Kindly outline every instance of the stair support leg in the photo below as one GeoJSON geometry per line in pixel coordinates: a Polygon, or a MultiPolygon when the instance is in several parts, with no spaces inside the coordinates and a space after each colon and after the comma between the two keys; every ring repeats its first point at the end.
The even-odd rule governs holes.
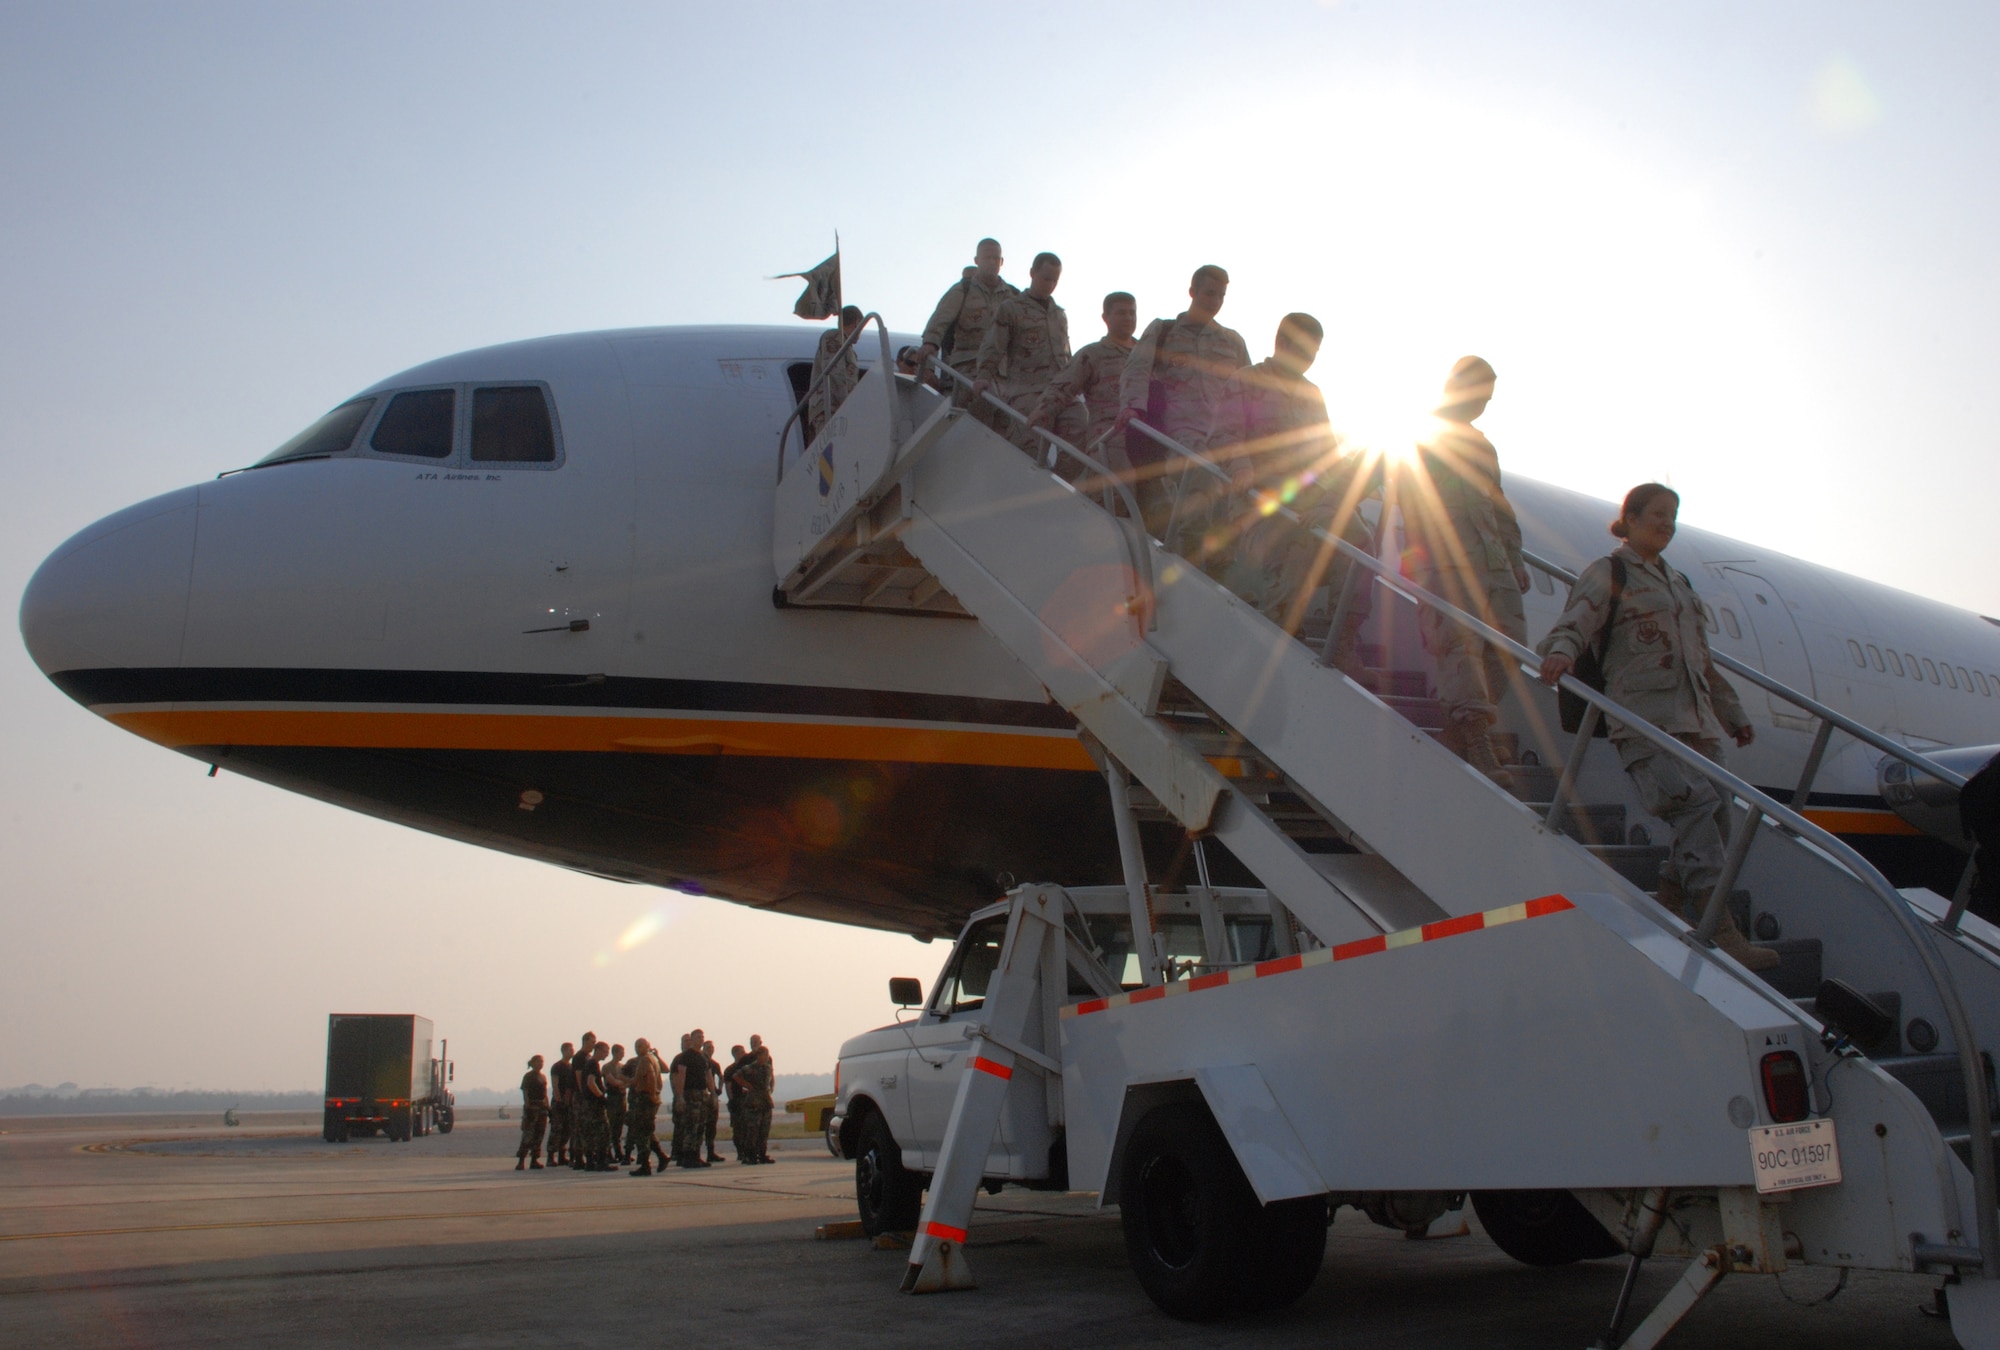
{"type": "Polygon", "coordinates": [[[1061,941],[1062,895],[1051,888],[1034,887],[1018,891],[999,962],[989,984],[983,1022],[968,1026],[966,1061],[900,1288],[904,1293],[929,1293],[976,1288],[964,1254],[968,1226],[1017,1061],[1015,1049],[1038,1002],[1046,945],[1061,941]]]}
{"type": "Polygon", "coordinates": [[[1093,757],[1100,762],[1109,790],[1116,835],[1128,899],[1135,951],[1139,955],[1144,982],[1150,987],[1165,983],[1162,955],[1153,916],[1144,855],[1130,794],[1129,775],[1124,765],[1100,747],[1093,747],[1093,757]]]}
{"type": "Polygon", "coordinates": [[[1732,1267],[1726,1245],[1717,1245],[1698,1254],[1668,1293],[1621,1346],[1619,1350],[1653,1350],[1720,1281],[1732,1267]]]}

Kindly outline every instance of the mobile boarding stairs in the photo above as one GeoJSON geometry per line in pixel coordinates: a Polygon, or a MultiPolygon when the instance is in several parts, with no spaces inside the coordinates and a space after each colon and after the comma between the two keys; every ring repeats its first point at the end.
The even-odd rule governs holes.
{"type": "MultiPolygon", "coordinates": [[[[1621,1341],[1629,1277],[1606,1344],[1653,1345],[1726,1272],[1772,1273],[1802,1264],[1949,1275],[1951,1324],[1962,1346],[2000,1346],[2000,1211],[1996,1211],[1991,1046],[2000,1041],[2000,931],[1929,892],[1899,893],[1849,846],[1573,679],[1563,686],[1714,782],[1739,805],[1725,878],[1694,929],[1651,899],[1614,848],[1590,845],[1575,794],[1593,726],[1583,726],[1546,806],[1500,790],[1386,702],[1144,534],[1130,492],[1084,452],[1042,433],[1050,464],[1066,457],[1082,474],[1074,486],[997,434],[959,400],[893,371],[887,334],[870,315],[881,358],[803,452],[789,425],[781,440],[773,545],[780,603],[974,615],[1075,716],[1109,783],[1142,985],[1120,987],[1060,886],[1019,887],[943,1139],[922,1157],[930,1176],[905,1288],[965,1286],[964,1232],[982,1180],[1048,1181],[1058,1151],[1069,1187],[1124,1205],[1131,1240],[1132,1143],[1163,1103],[1204,1105],[1267,1212],[1300,1198],[1573,1195],[1632,1259],[1677,1253],[1690,1263],[1670,1297],[1621,1341]],[[1266,887],[1281,954],[1245,965],[1212,948],[1193,968],[1162,959],[1136,821],[1141,810],[1164,814],[1198,840],[1219,842],[1266,887]],[[1784,919],[1786,964],[1761,980],[1714,947],[1712,937],[1739,878],[1784,919]],[[1028,1115],[1062,1149],[1002,1166],[989,1155],[1003,1113],[1028,1115]]],[[[1753,671],[1734,669],[1821,719],[1799,804],[1836,728],[1949,782],[1963,779],[1753,671]]],[[[1397,602],[1430,604],[1534,668],[1535,655],[1324,534],[1397,602]]],[[[1178,473],[1222,476],[1208,461],[1150,430],[1178,473]]]]}

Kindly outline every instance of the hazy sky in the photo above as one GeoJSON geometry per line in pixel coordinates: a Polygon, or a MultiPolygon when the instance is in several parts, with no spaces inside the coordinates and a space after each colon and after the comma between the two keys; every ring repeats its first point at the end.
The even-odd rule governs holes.
{"type": "MultiPolygon", "coordinates": [[[[1312,310],[1330,330],[1319,370],[1338,423],[1396,428],[1463,351],[1489,356],[1502,378],[1489,426],[1509,469],[1611,497],[1648,476],[1677,484],[1688,521],[1988,613],[2000,612],[2000,457],[1989,413],[2000,275],[1990,256],[2000,211],[2000,13],[1985,5],[1235,4],[378,6],[339,5],[0,5],[0,588],[15,593],[63,537],[116,507],[255,459],[355,389],[433,355],[548,332],[655,323],[787,322],[796,285],[762,278],[818,262],[841,231],[849,296],[914,329],[983,233],[1003,239],[1017,280],[1034,251],[1057,250],[1077,341],[1092,338],[1103,291],[1134,290],[1144,316],[1177,312],[1193,264],[1219,261],[1235,278],[1225,314],[1261,357],[1280,313],[1312,310]]],[[[316,1085],[328,1010],[399,1008],[435,1017],[472,1085],[512,1082],[525,1055],[590,1026],[624,1041],[702,1023],[724,1043],[763,1031],[786,1071],[826,1070],[842,1037],[885,1017],[888,974],[935,975],[942,948],[611,884],[433,839],[204,769],[98,722],[45,683],[16,641],[0,655],[1,1082],[266,1088],[316,1085]]]]}

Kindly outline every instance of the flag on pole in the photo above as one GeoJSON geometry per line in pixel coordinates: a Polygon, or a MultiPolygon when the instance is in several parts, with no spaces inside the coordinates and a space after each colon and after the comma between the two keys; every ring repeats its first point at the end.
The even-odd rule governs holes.
{"type": "Polygon", "coordinates": [[[841,307],[840,255],[837,244],[835,253],[808,271],[780,275],[771,279],[798,277],[805,279],[807,284],[794,306],[794,313],[800,318],[810,320],[824,320],[839,314],[841,307]]]}

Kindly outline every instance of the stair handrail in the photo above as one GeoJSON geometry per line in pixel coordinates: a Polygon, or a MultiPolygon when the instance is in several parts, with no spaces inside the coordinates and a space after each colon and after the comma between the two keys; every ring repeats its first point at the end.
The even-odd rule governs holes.
{"type": "MultiPolygon", "coordinates": [[[[1156,591],[1151,550],[1131,537],[1132,530],[1143,530],[1143,517],[1135,495],[1122,476],[1094,457],[1045,428],[1031,425],[1027,416],[989,392],[980,391],[977,396],[1046,441],[1050,448],[1049,467],[1053,468],[1056,454],[1067,454],[1098,474],[1100,483],[1107,484],[1117,492],[1127,509],[1131,529],[1125,530],[1128,555],[1133,561],[1135,574],[1141,581],[1137,596],[1131,597],[1141,611],[1133,616],[1141,621],[1142,631],[1152,631],[1156,621],[1156,591]]],[[[933,356],[929,363],[938,371],[971,391],[978,381],[933,356]]],[[[1102,444],[1108,434],[1092,444],[1102,444]]]]}
{"type": "MultiPolygon", "coordinates": [[[[778,444],[777,481],[782,483],[787,465],[786,447],[792,427],[801,421],[809,405],[812,393],[830,378],[841,356],[854,349],[862,335],[872,323],[877,328],[881,350],[879,368],[886,373],[894,371],[894,361],[890,351],[890,338],[885,321],[879,313],[871,311],[865,315],[853,334],[845,337],[824,371],[811,380],[781,429],[778,444]]],[[[802,451],[810,446],[809,440],[802,451]]]]}
{"type": "MultiPolygon", "coordinates": [[[[1996,1185],[1994,1141],[1983,1063],[1962,999],[1926,925],[1917,919],[1913,908],[1865,858],[1834,835],[1583,682],[1566,673],[1558,686],[1615,719],[1684,766],[1724,789],[1834,859],[1878,899],[1899,926],[1930,977],[1949,1022],[1966,1087],[1981,1262],[1985,1279],[2000,1279],[2000,1185],[1996,1185]]],[[[1371,571],[1385,588],[1415,603],[1428,606],[1515,659],[1530,675],[1539,671],[1541,657],[1536,652],[1402,576],[1365,551],[1303,520],[1294,510],[1279,503],[1274,511],[1371,571]]],[[[1135,417],[1128,424],[1226,485],[1231,477],[1210,460],[1135,417]]]]}
{"type": "MultiPolygon", "coordinates": [[[[1917,751],[1881,734],[1756,668],[1724,653],[1710,650],[1715,663],[1731,673],[1742,677],[1843,731],[1856,739],[1954,787],[1963,788],[1969,779],[1917,751]]],[[[1552,561],[1523,548],[1522,557],[1528,565],[1573,586],[1578,575],[1552,561]]],[[[1804,805],[1803,799],[1794,797],[1794,805],[1804,805]]]]}

